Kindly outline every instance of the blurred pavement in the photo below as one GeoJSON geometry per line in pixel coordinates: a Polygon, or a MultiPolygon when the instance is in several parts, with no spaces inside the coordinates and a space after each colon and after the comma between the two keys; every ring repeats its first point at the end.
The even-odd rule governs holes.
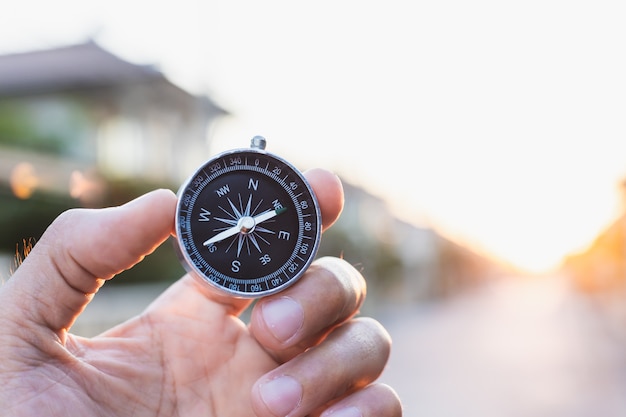
{"type": "Polygon", "coordinates": [[[446,303],[413,307],[383,314],[378,318],[388,329],[394,340],[391,360],[381,380],[395,387],[404,402],[405,416],[444,417],[584,417],[598,416],[609,417],[626,416],[626,349],[622,335],[611,331],[606,320],[589,300],[571,291],[563,278],[502,281],[446,303]]]}

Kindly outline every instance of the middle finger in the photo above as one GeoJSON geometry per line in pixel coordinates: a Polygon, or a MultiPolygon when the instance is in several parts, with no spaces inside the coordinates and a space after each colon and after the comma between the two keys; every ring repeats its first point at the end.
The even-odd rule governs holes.
{"type": "Polygon", "coordinates": [[[331,257],[327,257],[316,260],[299,282],[281,293],[259,300],[252,311],[250,331],[260,344],[279,362],[285,362],[308,348],[317,344],[336,326],[354,316],[358,311],[365,297],[366,289],[365,281],[360,273],[344,260],[331,257]]]}
{"type": "MultiPolygon", "coordinates": [[[[322,411],[324,407],[369,384],[380,375],[389,357],[391,342],[389,335],[379,323],[372,319],[362,318],[352,320],[335,329],[324,342],[275,369],[259,379],[252,390],[253,406],[258,416],[297,416],[308,415],[314,410],[322,411]]],[[[356,395],[346,401],[364,410],[372,407],[362,396],[356,395]]],[[[378,409],[390,409],[396,403],[387,397],[379,396],[384,402],[378,409]]]]}

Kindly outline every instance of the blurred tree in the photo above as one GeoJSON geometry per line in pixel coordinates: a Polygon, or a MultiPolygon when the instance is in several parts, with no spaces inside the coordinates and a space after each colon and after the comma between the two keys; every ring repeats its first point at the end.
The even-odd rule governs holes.
{"type": "Polygon", "coordinates": [[[59,155],[67,153],[69,144],[67,139],[61,135],[57,134],[52,128],[45,131],[40,131],[33,122],[31,111],[26,104],[14,99],[6,101],[0,101],[0,145],[38,152],[59,155]]]}
{"type": "Polygon", "coordinates": [[[21,243],[24,239],[38,239],[52,221],[62,212],[76,205],[74,200],[68,197],[47,195],[37,191],[28,199],[20,199],[14,196],[11,189],[5,184],[0,184],[0,231],[0,252],[15,253],[16,245],[21,243]]]}

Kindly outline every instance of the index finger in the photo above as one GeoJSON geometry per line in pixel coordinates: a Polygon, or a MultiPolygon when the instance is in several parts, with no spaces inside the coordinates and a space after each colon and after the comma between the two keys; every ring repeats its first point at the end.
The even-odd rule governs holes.
{"type": "Polygon", "coordinates": [[[304,175],[313,189],[320,206],[322,217],[322,229],[325,230],[335,223],[339,216],[343,208],[344,200],[343,188],[340,179],[332,173],[323,169],[315,168],[304,172],[304,175]]]}

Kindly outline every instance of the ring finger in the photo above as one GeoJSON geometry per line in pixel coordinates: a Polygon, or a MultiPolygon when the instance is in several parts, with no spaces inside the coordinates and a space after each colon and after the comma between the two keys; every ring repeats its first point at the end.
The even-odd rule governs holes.
{"type": "Polygon", "coordinates": [[[389,356],[391,342],[389,336],[382,326],[373,319],[359,318],[350,321],[334,330],[325,341],[265,375],[253,386],[252,397],[254,411],[260,416],[303,416],[334,400],[341,398],[352,390],[366,386],[376,379],[382,371],[389,356]]]}

